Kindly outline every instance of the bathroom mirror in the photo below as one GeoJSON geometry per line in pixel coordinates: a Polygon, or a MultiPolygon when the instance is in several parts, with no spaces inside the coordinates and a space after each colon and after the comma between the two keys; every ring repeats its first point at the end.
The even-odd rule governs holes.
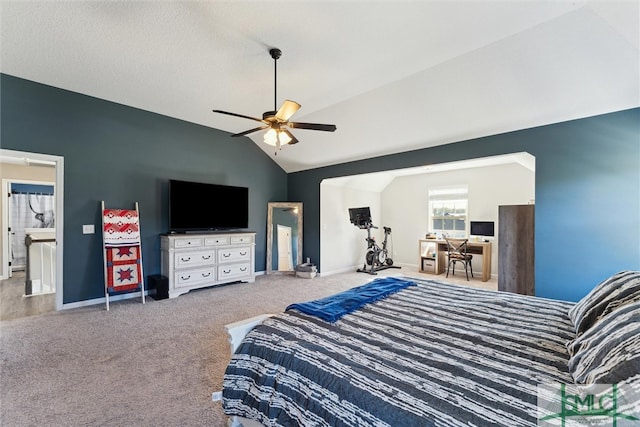
{"type": "Polygon", "coordinates": [[[302,263],[302,241],[303,229],[302,202],[268,202],[267,230],[267,274],[295,274],[295,266],[302,263]]]}

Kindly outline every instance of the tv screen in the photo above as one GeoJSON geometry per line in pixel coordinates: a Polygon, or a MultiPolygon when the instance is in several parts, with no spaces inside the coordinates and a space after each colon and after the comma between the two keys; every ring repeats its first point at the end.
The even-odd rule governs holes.
{"type": "Polygon", "coordinates": [[[248,188],[231,186],[175,180],[169,180],[169,227],[172,232],[243,229],[248,227],[248,188]]]}
{"type": "Polygon", "coordinates": [[[494,236],[494,221],[470,221],[470,235],[479,236],[494,236]]]}

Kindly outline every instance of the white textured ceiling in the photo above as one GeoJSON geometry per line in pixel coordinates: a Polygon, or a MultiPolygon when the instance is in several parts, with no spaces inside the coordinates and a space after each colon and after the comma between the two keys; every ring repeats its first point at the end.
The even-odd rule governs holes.
{"type": "MultiPolygon", "coordinates": [[[[261,143],[261,133],[251,134],[253,140],[287,172],[302,170],[631,108],[640,106],[640,1],[473,1],[347,1],[297,2],[241,1],[174,2],[90,1],[1,1],[1,72],[234,133],[256,127],[256,122],[211,113],[214,108],[260,117],[262,112],[273,109],[273,61],[267,51],[274,46],[284,52],[278,63],[278,106],[286,97],[303,105],[293,120],[337,124],[336,133],[293,130],[300,143],[283,149],[274,156],[274,149],[261,143]]],[[[252,143],[246,140],[231,139],[229,143],[252,143]]]]}

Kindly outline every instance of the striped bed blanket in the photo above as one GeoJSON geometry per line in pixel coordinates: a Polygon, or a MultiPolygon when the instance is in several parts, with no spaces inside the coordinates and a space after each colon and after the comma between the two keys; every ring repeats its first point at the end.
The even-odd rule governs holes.
{"type": "Polygon", "coordinates": [[[367,305],[332,323],[295,311],[289,311],[270,318],[249,332],[232,358],[224,376],[223,407],[225,413],[255,420],[269,426],[499,426],[537,426],[537,385],[544,383],[573,383],[567,367],[568,356],[565,343],[576,335],[567,313],[572,303],[537,298],[411,278],[406,278],[417,283],[384,299],[367,305]]]}

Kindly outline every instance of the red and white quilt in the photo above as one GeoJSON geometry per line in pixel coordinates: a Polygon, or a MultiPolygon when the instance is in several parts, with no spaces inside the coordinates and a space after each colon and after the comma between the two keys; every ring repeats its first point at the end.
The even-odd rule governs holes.
{"type": "Polygon", "coordinates": [[[140,288],[142,278],[141,267],[140,248],[137,244],[133,246],[123,246],[106,248],[107,260],[107,285],[109,290],[118,292],[123,291],[135,290],[140,288]]]}
{"type": "Polygon", "coordinates": [[[140,233],[138,213],[136,210],[116,209],[105,209],[103,212],[103,218],[104,226],[103,233],[105,245],[129,245],[140,242],[140,233]]]}

